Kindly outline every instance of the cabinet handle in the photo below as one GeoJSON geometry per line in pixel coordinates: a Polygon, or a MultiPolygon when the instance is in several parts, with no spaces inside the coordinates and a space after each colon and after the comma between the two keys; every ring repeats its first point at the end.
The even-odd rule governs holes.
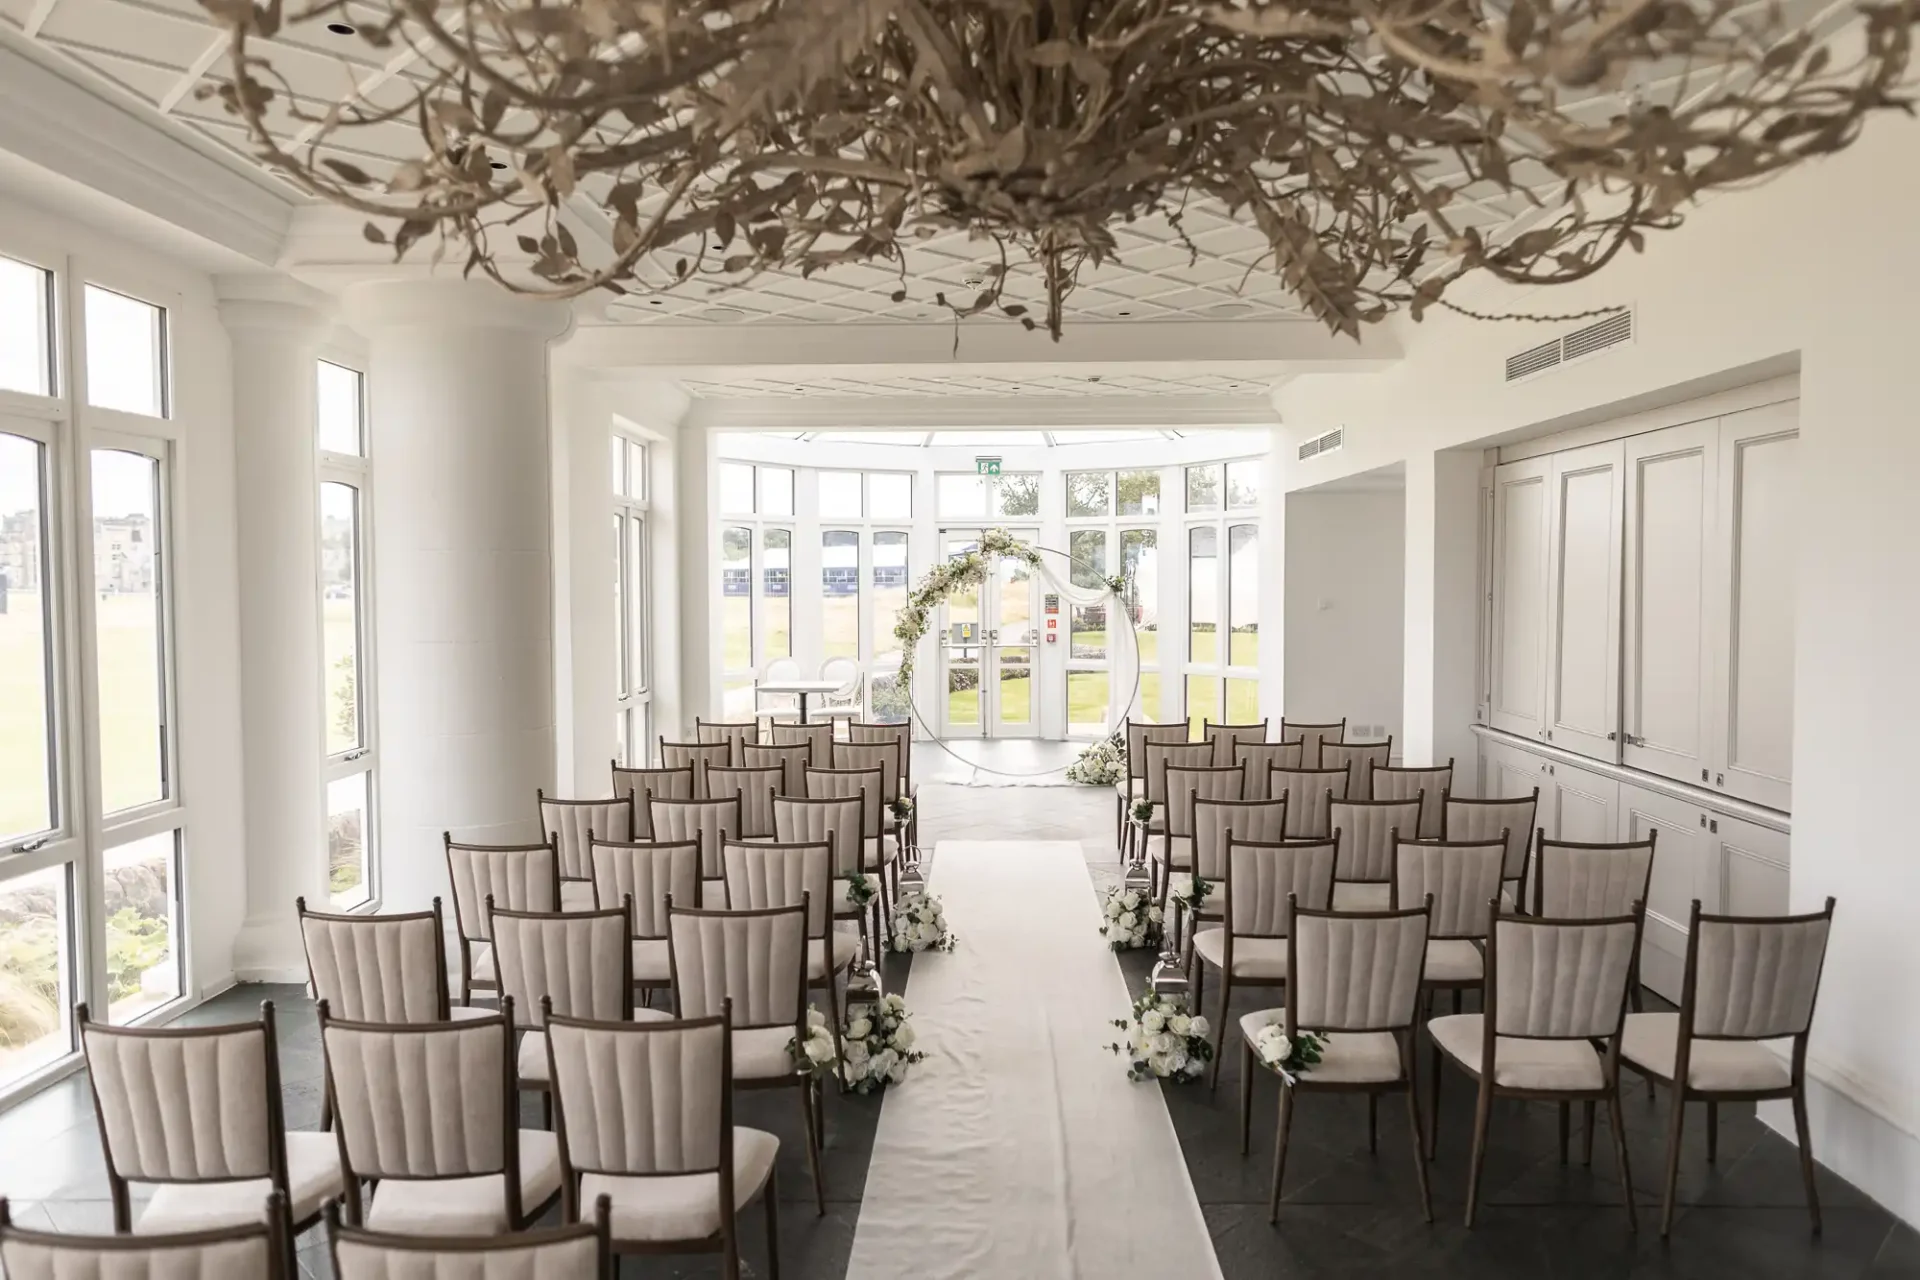
{"type": "Polygon", "coordinates": [[[1703,768],[1701,771],[1701,779],[1703,783],[1708,781],[1710,776],[1710,770],[1703,768]]]}
{"type": "Polygon", "coordinates": [[[1606,741],[1617,741],[1617,734],[1613,731],[1609,731],[1606,736],[1606,741]]]}
{"type": "Polygon", "coordinates": [[[1553,734],[1551,730],[1546,731],[1546,737],[1550,742],[1553,738],[1553,734]]]}
{"type": "Polygon", "coordinates": [[[1702,828],[1706,828],[1708,824],[1708,820],[1706,814],[1702,813],[1699,816],[1699,824],[1702,828]]]}
{"type": "Polygon", "coordinates": [[[1717,834],[1718,826],[1716,818],[1709,821],[1709,831],[1717,834]]]}
{"type": "Polygon", "coordinates": [[[1715,785],[1720,786],[1724,785],[1724,775],[1720,773],[1715,773],[1715,785]]]}

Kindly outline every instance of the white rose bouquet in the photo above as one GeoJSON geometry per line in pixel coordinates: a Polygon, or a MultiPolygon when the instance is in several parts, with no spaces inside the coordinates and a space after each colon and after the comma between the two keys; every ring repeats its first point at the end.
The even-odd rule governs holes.
{"type": "Polygon", "coordinates": [[[914,809],[914,797],[903,795],[889,802],[888,809],[898,824],[903,826],[908,823],[912,816],[914,809]]]}
{"type": "Polygon", "coordinates": [[[1069,782],[1097,786],[1117,784],[1126,776],[1127,760],[1124,729],[1085,748],[1065,773],[1069,782]]]}
{"type": "Polygon", "coordinates": [[[1212,890],[1211,882],[1197,875],[1192,875],[1185,884],[1171,891],[1171,897],[1182,904],[1187,910],[1197,916],[1204,902],[1212,890]]]}
{"type": "Polygon", "coordinates": [[[1130,807],[1129,814],[1130,821],[1144,832],[1151,824],[1156,806],[1152,801],[1142,798],[1134,801],[1130,807]]]}
{"type": "Polygon", "coordinates": [[[892,949],[898,952],[920,952],[928,950],[952,951],[956,938],[948,927],[940,899],[925,893],[911,893],[903,896],[897,904],[892,916],[892,949]]]}
{"type": "Polygon", "coordinates": [[[847,878],[846,900],[852,908],[861,909],[870,904],[878,894],[878,886],[874,879],[859,872],[847,878]]]}
{"type": "Polygon", "coordinates": [[[1143,948],[1151,945],[1158,939],[1163,919],[1163,912],[1159,905],[1141,891],[1119,884],[1109,890],[1102,904],[1103,916],[1100,932],[1116,951],[1143,948]]]}
{"type": "Polygon", "coordinates": [[[1286,1035],[1284,1023],[1275,1022],[1264,1027],[1256,1036],[1253,1047],[1258,1061],[1291,1084],[1318,1064],[1322,1058],[1324,1038],[1317,1033],[1301,1030],[1290,1038],[1286,1035]]]}
{"type": "Polygon", "coordinates": [[[1127,1058],[1129,1080],[1162,1079],[1182,1083],[1198,1079],[1213,1056],[1209,1022],[1204,1016],[1187,1014],[1185,996],[1159,996],[1149,991],[1134,1004],[1131,1017],[1112,1023],[1123,1032],[1120,1042],[1109,1044],[1108,1049],[1127,1058]]]}
{"type": "Polygon", "coordinates": [[[818,1077],[829,1075],[834,1071],[838,1057],[834,1037],[826,1016],[816,1007],[809,1005],[807,1019],[807,1033],[804,1043],[798,1036],[789,1041],[788,1051],[798,1073],[818,1077]]]}
{"type": "Polygon", "coordinates": [[[897,994],[888,994],[875,1004],[850,1005],[843,1041],[845,1054],[841,1077],[851,1089],[864,1095],[904,1081],[908,1067],[925,1059],[925,1052],[915,1049],[916,1037],[904,1000],[897,994]]]}

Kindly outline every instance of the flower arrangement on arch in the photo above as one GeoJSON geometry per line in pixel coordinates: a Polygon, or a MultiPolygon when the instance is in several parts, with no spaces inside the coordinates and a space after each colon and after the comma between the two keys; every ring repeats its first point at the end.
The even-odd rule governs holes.
{"type": "Polygon", "coordinates": [[[1256,1036],[1253,1045],[1255,1056],[1262,1065],[1279,1075],[1289,1084],[1296,1083],[1299,1077],[1311,1071],[1322,1059],[1325,1040],[1320,1034],[1299,1029],[1293,1037],[1288,1037],[1283,1023],[1273,1022],[1264,1027],[1256,1036]]]}
{"type": "Polygon", "coordinates": [[[952,951],[957,938],[948,926],[940,899],[923,891],[902,895],[892,914],[892,949],[897,952],[952,951]]]}
{"type": "Polygon", "coordinates": [[[1128,1059],[1128,1078],[1135,1081],[1159,1079],[1183,1083],[1200,1078],[1213,1055],[1209,1022],[1204,1016],[1188,1014],[1185,996],[1156,994],[1150,991],[1134,1003],[1130,1018],[1114,1020],[1113,1025],[1123,1032],[1121,1040],[1106,1047],[1128,1059]]]}
{"type": "Polygon", "coordinates": [[[1124,728],[1084,749],[1065,773],[1068,781],[1093,786],[1117,784],[1126,777],[1127,761],[1124,728]]]}
{"type": "Polygon", "coordinates": [[[1114,951],[1137,949],[1149,946],[1158,940],[1164,919],[1162,908],[1147,895],[1122,883],[1110,888],[1102,903],[1103,921],[1099,929],[1114,951]]]}
{"type": "Polygon", "coordinates": [[[842,1079],[855,1092],[867,1094],[904,1081],[909,1066],[919,1063],[927,1055],[914,1047],[917,1039],[903,997],[889,993],[873,1004],[850,1005],[843,1041],[842,1079]]]}
{"type": "Polygon", "coordinates": [[[834,1072],[839,1055],[836,1049],[834,1037],[826,1015],[815,1006],[809,1005],[807,1016],[807,1034],[804,1042],[797,1036],[789,1041],[787,1049],[798,1073],[813,1077],[825,1077],[834,1072]]]}

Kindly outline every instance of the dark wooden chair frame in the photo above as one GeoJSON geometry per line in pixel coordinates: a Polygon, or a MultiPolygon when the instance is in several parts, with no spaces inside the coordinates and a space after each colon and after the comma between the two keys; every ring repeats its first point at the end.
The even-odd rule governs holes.
{"type": "Polygon", "coordinates": [[[1319,767],[1321,743],[1328,741],[1344,742],[1347,720],[1344,716],[1338,722],[1293,722],[1283,716],[1280,723],[1280,740],[1285,741],[1301,741],[1303,745],[1301,768],[1314,769],[1319,767]],[[1313,758],[1310,764],[1306,759],[1305,742],[1310,734],[1314,741],[1313,758]]]}
{"type": "MultiPolygon", "coordinates": [[[[45,1232],[13,1224],[8,1198],[0,1195],[0,1256],[9,1239],[44,1248],[115,1254],[208,1247],[264,1239],[267,1245],[268,1270],[259,1280],[291,1280],[298,1274],[287,1200],[277,1188],[267,1194],[265,1221],[191,1232],[142,1235],[122,1234],[106,1235],[45,1232]]],[[[328,1215],[335,1211],[331,1202],[323,1208],[328,1215]]]]}
{"type": "Polygon", "coordinates": [[[432,1236],[383,1233],[345,1225],[335,1204],[325,1208],[330,1259],[336,1276],[340,1274],[339,1245],[344,1241],[400,1252],[483,1254],[495,1252],[505,1253],[592,1237],[598,1244],[594,1275],[579,1280],[617,1280],[610,1240],[610,1200],[604,1196],[597,1199],[595,1222],[536,1228],[499,1236],[432,1236]]]}
{"type": "Polygon", "coordinates": [[[1450,756],[1444,765],[1411,766],[1373,765],[1368,770],[1366,794],[1369,800],[1379,800],[1374,779],[1378,774],[1401,775],[1424,775],[1415,790],[1422,798],[1422,809],[1419,828],[1422,838],[1443,838],[1445,822],[1445,797],[1450,791],[1456,766],[1456,759],[1450,756]],[[1426,831],[1428,820],[1426,797],[1433,797],[1434,832],[1430,837],[1426,831]],[[1440,785],[1429,785],[1436,780],[1440,785]]]}
{"type": "MultiPolygon", "coordinates": [[[[473,976],[472,961],[472,944],[477,941],[483,941],[492,946],[491,938],[469,938],[465,927],[466,921],[460,905],[460,897],[456,892],[453,896],[455,910],[456,938],[461,961],[462,981],[461,1006],[471,1006],[473,992],[497,991],[499,987],[497,958],[494,979],[478,979],[473,976]]],[[[443,847],[451,880],[454,849],[488,852],[528,852],[545,848],[553,854],[553,901],[556,912],[560,907],[560,858],[558,848],[552,840],[514,845],[488,845],[453,841],[450,832],[443,832],[443,847]]],[[[484,922],[486,908],[481,904],[481,915],[484,922]]]]}
{"type": "Polygon", "coordinates": [[[1441,841],[1455,840],[1451,830],[1450,812],[1453,806],[1486,806],[1531,803],[1525,827],[1506,826],[1506,831],[1524,830],[1527,834],[1527,847],[1521,851],[1520,875],[1516,876],[1505,875],[1507,868],[1503,865],[1502,886],[1513,885],[1512,904],[1514,913],[1526,913],[1529,908],[1529,895],[1535,851],[1532,843],[1537,826],[1539,787],[1534,787],[1531,796],[1495,797],[1470,797],[1455,795],[1450,788],[1443,790],[1441,801],[1441,841]]]}
{"type": "Polygon", "coordinates": [[[1347,741],[1329,742],[1322,740],[1319,767],[1323,771],[1332,768],[1344,767],[1348,773],[1348,798],[1371,799],[1371,771],[1377,767],[1387,767],[1377,764],[1372,754],[1358,754],[1344,761],[1344,766],[1329,766],[1326,762],[1326,747],[1330,745],[1339,748],[1341,752],[1371,753],[1377,751],[1390,763],[1392,756],[1393,737],[1389,735],[1386,739],[1373,741],[1347,741]]]}
{"type": "MultiPolygon", "coordinates": [[[[543,789],[536,788],[540,828],[554,847],[557,855],[561,856],[559,833],[551,829],[547,822],[547,806],[581,807],[625,804],[628,811],[627,839],[637,839],[639,816],[632,792],[621,795],[616,786],[614,796],[595,799],[571,799],[552,796],[545,793],[543,789]]],[[[593,838],[610,834],[588,829],[588,874],[584,876],[569,876],[563,864],[558,868],[562,884],[570,882],[591,884],[590,849],[593,838]]]]}

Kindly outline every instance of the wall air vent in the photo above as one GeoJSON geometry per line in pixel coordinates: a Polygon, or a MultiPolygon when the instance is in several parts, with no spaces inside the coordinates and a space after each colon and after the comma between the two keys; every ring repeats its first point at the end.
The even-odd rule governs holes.
{"type": "Polygon", "coordinates": [[[1505,382],[1512,383],[1532,378],[1562,365],[1590,357],[1619,344],[1631,341],[1634,335],[1632,310],[1623,309],[1593,322],[1560,338],[1523,350],[1507,358],[1505,365],[1505,382]]]}
{"type": "Polygon", "coordinates": [[[1512,382],[1527,378],[1557,366],[1562,360],[1560,340],[1556,339],[1510,356],[1505,362],[1505,381],[1512,382]]]}
{"type": "Polygon", "coordinates": [[[1340,449],[1344,441],[1344,428],[1336,428],[1301,443],[1298,448],[1298,460],[1303,461],[1340,449]]]}

